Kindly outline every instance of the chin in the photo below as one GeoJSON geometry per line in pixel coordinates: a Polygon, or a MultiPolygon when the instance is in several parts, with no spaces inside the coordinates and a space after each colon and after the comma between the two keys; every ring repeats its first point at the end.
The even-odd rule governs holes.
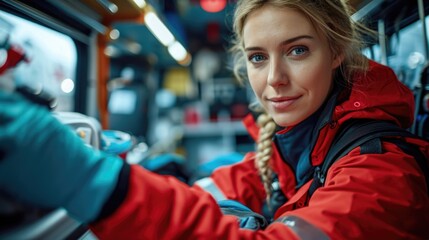
{"type": "Polygon", "coordinates": [[[282,127],[288,127],[296,125],[300,122],[302,122],[298,119],[289,117],[287,118],[286,118],[283,116],[274,116],[273,119],[276,124],[282,127]]]}

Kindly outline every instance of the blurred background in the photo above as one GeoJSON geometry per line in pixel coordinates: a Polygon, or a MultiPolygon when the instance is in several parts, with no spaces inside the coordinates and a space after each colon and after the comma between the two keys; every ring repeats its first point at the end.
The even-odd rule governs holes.
{"type": "MultiPolygon", "coordinates": [[[[33,100],[49,108],[57,118],[74,128],[76,132],[89,146],[117,154],[130,163],[136,163],[156,172],[174,175],[190,185],[194,180],[209,174],[217,167],[239,161],[246,152],[254,150],[254,143],[240,121],[249,113],[248,105],[254,101],[253,93],[247,84],[239,84],[231,72],[233,57],[228,51],[231,38],[232,17],[236,0],[38,0],[0,0],[0,70],[13,65],[13,70],[0,75],[0,88],[14,88],[33,100]]],[[[428,32],[429,18],[429,2],[424,0],[351,0],[354,20],[364,23],[379,34],[379,38],[367,38],[367,45],[362,51],[368,57],[391,67],[402,82],[414,92],[416,104],[415,121],[411,131],[425,138],[429,138],[428,32]]],[[[88,233],[87,229],[66,216],[66,212],[41,210],[21,205],[0,193],[0,239],[76,239],[88,233]]],[[[95,239],[87,234],[85,239],[95,239]]]]}
{"type": "MultiPolygon", "coordinates": [[[[18,65],[13,73],[16,84],[25,86],[48,95],[55,105],[51,110],[59,112],[77,112],[93,118],[100,123],[100,128],[121,131],[132,135],[135,141],[144,143],[152,149],[176,153],[186,158],[188,167],[192,168],[219,155],[233,153],[244,153],[253,149],[253,144],[240,121],[248,112],[248,104],[254,100],[253,93],[246,84],[239,84],[232,74],[232,56],[228,53],[229,43],[231,39],[232,17],[236,1],[228,0],[54,0],[29,1],[19,0],[1,0],[0,5],[1,34],[8,37],[8,43],[23,48],[28,60],[18,65]]],[[[385,37],[377,39],[368,39],[368,46],[363,51],[368,57],[392,67],[404,83],[415,91],[419,105],[415,115],[421,120],[428,103],[423,101],[426,86],[421,85],[421,72],[428,57],[427,32],[427,11],[429,7],[427,1],[383,0],[368,1],[352,0],[355,20],[363,22],[385,37]]],[[[421,135],[427,134],[427,127],[415,125],[415,131],[419,130],[421,135]]]]}

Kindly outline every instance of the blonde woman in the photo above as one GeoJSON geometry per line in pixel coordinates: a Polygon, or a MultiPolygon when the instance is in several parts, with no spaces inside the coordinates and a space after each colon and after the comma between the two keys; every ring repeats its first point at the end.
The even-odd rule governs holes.
{"type": "MultiPolygon", "coordinates": [[[[369,61],[361,55],[358,33],[346,4],[339,0],[238,0],[234,18],[235,44],[233,49],[237,54],[236,76],[249,81],[258,101],[259,113],[245,118],[244,123],[258,143],[256,152],[247,154],[243,162],[216,170],[211,177],[200,181],[191,188],[170,177],[156,175],[134,165],[130,166],[117,158],[94,152],[83,146],[81,142],[44,111],[8,94],[0,93],[0,147],[3,156],[0,165],[0,185],[2,189],[30,202],[47,206],[62,206],[75,218],[89,224],[93,232],[102,239],[429,239],[429,201],[425,177],[414,158],[389,141],[382,141],[382,153],[361,155],[359,146],[339,160],[329,169],[324,186],[317,189],[310,198],[308,194],[315,166],[322,164],[336,134],[345,122],[355,119],[373,119],[390,121],[406,129],[413,122],[413,94],[397,80],[391,69],[369,61]],[[266,215],[268,224],[259,224],[256,229],[244,229],[235,216],[223,214],[217,201],[232,200],[242,206],[236,206],[235,212],[246,211],[255,213],[254,218],[266,215]],[[283,202],[276,202],[276,194],[283,196],[283,202]]],[[[426,141],[404,139],[420,149],[428,160],[429,146],[426,141]]]]}

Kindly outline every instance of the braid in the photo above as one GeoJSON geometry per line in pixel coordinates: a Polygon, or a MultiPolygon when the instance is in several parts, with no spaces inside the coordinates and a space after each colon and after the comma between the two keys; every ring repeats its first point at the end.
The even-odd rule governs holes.
{"type": "Polygon", "coordinates": [[[270,198],[272,191],[272,186],[271,188],[272,180],[272,170],[270,165],[270,161],[272,152],[272,136],[274,133],[276,125],[271,117],[264,113],[258,117],[257,122],[260,128],[257,149],[256,159],[255,163],[261,177],[266,193],[267,197],[267,203],[269,203],[270,198]]]}

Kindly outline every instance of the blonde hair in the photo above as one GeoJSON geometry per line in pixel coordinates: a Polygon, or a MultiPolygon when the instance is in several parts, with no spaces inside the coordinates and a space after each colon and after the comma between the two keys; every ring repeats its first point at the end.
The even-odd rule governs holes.
{"type": "MultiPolygon", "coordinates": [[[[311,21],[318,32],[327,39],[330,49],[334,56],[344,55],[344,59],[340,66],[335,70],[334,79],[345,81],[337,83],[349,86],[355,73],[360,72],[365,73],[368,66],[368,60],[361,52],[364,45],[361,35],[371,30],[351,20],[351,9],[349,5],[341,0],[239,0],[236,6],[233,24],[234,37],[232,44],[231,51],[234,57],[234,67],[233,71],[237,79],[243,83],[247,77],[246,70],[246,60],[244,50],[243,29],[247,18],[249,14],[265,5],[270,5],[279,8],[292,8],[300,11],[311,21]]],[[[267,194],[267,201],[268,203],[272,190],[272,170],[270,163],[272,148],[272,139],[275,129],[275,122],[264,112],[257,120],[260,129],[255,163],[260,175],[267,194]]]]}
{"type": "Polygon", "coordinates": [[[276,129],[276,125],[272,118],[268,114],[262,113],[264,114],[259,115],[257,119],[257,123],[259,127],[259,132],[257,148],[257,152],[255,162],[256,167],[258,170],[261,177],[264,188],[266,192],[266,196],[268,207],[270,207],[269,202],[272,191],[272,186],[271,188],[272,180],[272,174],[273,176],[272,168],[269,166],[272,153],[272,137],[276,129]]]}

